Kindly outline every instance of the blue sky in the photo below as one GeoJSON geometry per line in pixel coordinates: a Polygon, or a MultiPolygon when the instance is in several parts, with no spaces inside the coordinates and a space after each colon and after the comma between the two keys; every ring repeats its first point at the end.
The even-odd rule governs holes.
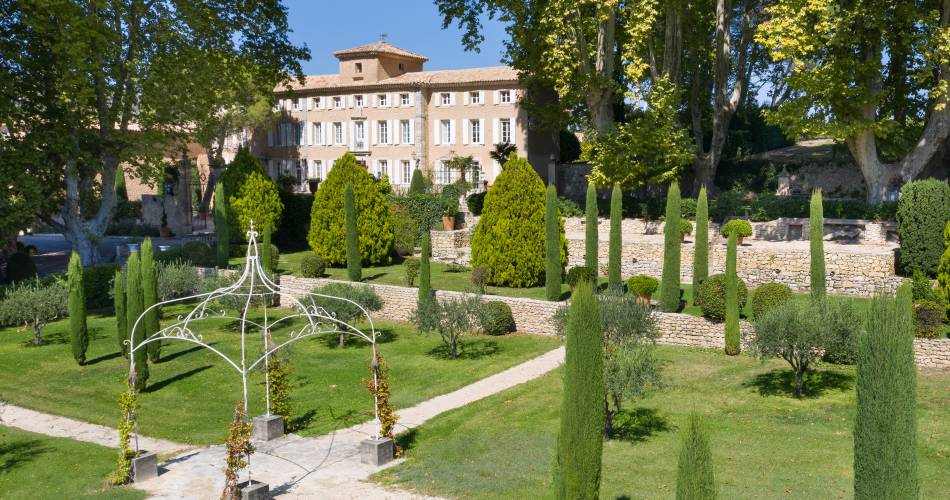
{"type": "Polygon", "coordinates": [[[380,33],[388,33],[387,40],[394,45],[429,57],[425,70],[464,68],[499,65],[503,52],[503,42],[506,36],[503,25],[497,22],[486,22],[484,35],[486,39],[479,53],[464,51],[461,41],[461,32],[454,26],[443,31],[440,14],[432,0],[352,0],[345,2],[322,0],[283,0],[288,10],[292,42],[306,45],[310,50],[311,60],[303,63],[304,74],[337,73],[338,63],[331,52],[372,42],[380,39],[380,33]]]}

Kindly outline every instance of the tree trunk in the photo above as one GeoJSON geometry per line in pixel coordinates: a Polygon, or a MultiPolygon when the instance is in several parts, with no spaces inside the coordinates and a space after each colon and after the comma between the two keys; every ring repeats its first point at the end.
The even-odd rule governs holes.
{"type": "Polygon", "coordinates": [[[41,332],[42,324],[36,320],[33,325],[34,336],[33,343],[36,347],[42,344],[41,336],[41,332]]]}
{"type": "Polygon", "coordinates": [[[894,165],[886,164],[880,161],[876,146],[876,140],[872,131],[866,130],[846,139],[849,150],[860,168],[867,187],[867,203],[872,204],[878,204],[885,200],[887,194],[895,179],[894,165]]]}
{"type": "Polygon", "coordinates": [[[716,192],[713,185],[716,167],[711,163],[711,156],[706,152],[695,157],[693,161],[693,168],[695,173],[693,190],[694,196],[698,196],[699,191],[704,185],[709,192],[716,192]]]}
{"type": "Polygon", "coordinates": [[[339,346],[340,348],[344,348],[345,346],[345,334],[341,332],[339,336],[339,346]]]}
{"type": "Polygon", "coordinates": [[[795,395],[798,398],[802,398],[804,391],[804,370],[796,370],[795,373],[796,380],[795,395]]]}
{"type": "Polygon", "coordinates": [[[609,439],[613,433],[613,419],[614,413],[610,409],[609,403],[607,398],[604,399],[605,415],[604,438],[609,439]]]}
{"type": "Polygon", "coordinates": [[[450,348],[451,354],[451,359],[455,360],[457,357],[457,339],[454,335],[451,340],[450,348]]]}
{"type": "Polygon", "coordinates": [[[81,209],[81,185],[91,184],[92,173],[80,173],[74,160],[67,161],[64,178],[66,187],[66,195],[62,212],[64,223],[62,234],[79,256],[84,267],[98,263],[99,259],[97,242],[101,240],[109,223],[113,216],[116,205],[115,180],[117,163],[109,157],[103,157],[101,163],[102,167],[99,176],[102,188],[100,205],[93,218],[87,219],[81,209]]]}

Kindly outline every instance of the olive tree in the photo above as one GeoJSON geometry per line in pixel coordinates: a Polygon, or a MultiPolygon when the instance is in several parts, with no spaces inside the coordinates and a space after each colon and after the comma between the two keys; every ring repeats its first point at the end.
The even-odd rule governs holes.
{"type": "Polygon", "coordinates": [[[438,333],[449,352],[451,359],[457,359],[462,336],[471,332],[478,328],[480,313],[482,306],[480,295],[472,294],[456,299],[446,299],[440,300],[432,296],[420,300],[417,309],[414,313],[412,321],[422,333],[438,333]]]}
{"type": "MultiPolygon", "coordinates": [[[[342,283],[330,283],[313,289],[312,292],[320,295],[311,297],[314,305],[324,309],[328,314],[345,323],[351,323],[365,318],[364,310],[368,312],[381,310],[383,301],[371,286],[353,285],[342,283]],[[330,297],[318,296],[325,295],[330,297]]],[[[339,338],[339,346],[344,348],[347,329],[344,325],[337,325],[340,329],[339,338]]]]}
{"type": "Polygon", "coordinates": [[[8,325],[24,325],[32,328],[34,336],[33,344],[38,345],[42,344],[41,330],[47,323],[63,317],[67,314],[68,306],[68,284],[60,278],[46,284],[36,279],[31,281],[25,281],[9,290],[0,305],[0,323],[8,325]]]}

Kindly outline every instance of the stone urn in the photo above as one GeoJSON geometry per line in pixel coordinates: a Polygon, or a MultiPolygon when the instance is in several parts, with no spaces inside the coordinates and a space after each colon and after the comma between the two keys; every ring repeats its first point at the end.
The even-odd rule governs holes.
{"type": "Polygon", "coordinates": [[[454,230],[455,226],[455,216],[451,215],[443,215],[442,218],[443,229],[446,231],[450,231],[454,230]]]}

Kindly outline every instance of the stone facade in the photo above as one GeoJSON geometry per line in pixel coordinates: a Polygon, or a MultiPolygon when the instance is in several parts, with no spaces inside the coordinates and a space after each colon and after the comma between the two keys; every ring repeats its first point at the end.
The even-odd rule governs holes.
{"type": "MultiPolygon", "coordinates": [[[[684,314],[655,312],[659,335],[657,343],[668,345],[721,349],[724,345],[724,324],[710,321],[704,318],[684,314]]],[[[555,335],[553,316],[566,303],[542,301],[531,299],[486,295],[483,300],[504,302],[511,307],[518,332],[544,335],[555,335]]],[[[417,289],[413,288],[388,285],[360,284],[373,287],[384,303],[382,309],[374,314],[376,318],[398,321],[409,321],[416,307],[417,289]]],[[[925,339],[917,338],[915,342],[916,362],[919,367],[950,369],[950,339],[925,339]]],[[[337,280],[301,278],[283,274],[280,285],[288,290],[289,295],[299,296],[313,288],[337,280]]],[[[749,338],[754,333],[752,325],[747,322],[741,322],[742,342],[745,347],[749,338]]],[[[454,298],[465,296],[465,292],[437,291],[437,298],[454,298]]],[[[281,304],[289,304],[289,297],[281,296],[281,304]]]]}

